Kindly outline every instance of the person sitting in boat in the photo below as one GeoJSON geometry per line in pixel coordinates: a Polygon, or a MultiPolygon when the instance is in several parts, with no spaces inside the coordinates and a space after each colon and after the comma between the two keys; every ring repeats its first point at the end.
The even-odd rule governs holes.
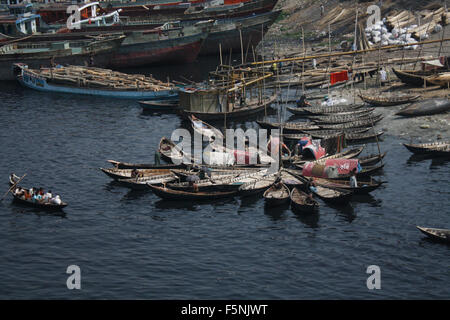
{"type": "Polygon", "coordinates": [[[331,99],[327,96],[324,97],[324,103],[322,103],[329,107],[333,106],[333,100],[331,99]]]}
{"type": "Polygon", "coordinates": [[[299,140],[296,146],[295,147],[295,151],[298,156],[302,155],[303,149],[303,147],[307,145],[309,141],[307,140],[299,140]]]}
{"type": "Polygon", "coordinates": [[[44,194],[43,199],[45,202],[49,202],[52,197],[52,191],[50,190],[44,194]]]}
{"type": "Polygon", "coordinates": [[[53,199],[52,197],[50,201],[52,204],[61,205],[62,202],[59,195],[56,195],[53,199]]]}
{"type": "Polygon", "coordinates": [[[35,194],[33,196],[33,201],[36,202],[42,202],[42,198],[43,199],[39,192],[35,192],[35,194]]]}
{"type": "Polygon", "coordinates": [[[137,169],[132,169],[131,174],[131,178],[137,178],[138,177],[138,173],[137,169]]]}
{"type": "Polygon", "coordinates": [[[306,95],[303,94],[300,98],[300,99],[296,101],[298,107],[302,108],[303,107],[310,107],[311,105],[306,99],[306,95]]]}
{"type": "Polygon", "coordinates": [[[308,180],[307,184],[306,185],[306,189],[308,193],[315,192],[317,192],[316,184],[314,180],[308,180]]]}
{"type": "Polygon", "coordinates": [[[206,179],[206,177],[211,178],[211,170],[205,166],[202,166],[200,169],[199,178],[202,179],[206,179]]]}
{"type": "Polygon", "coordinates": [[[17,187],[14,192],[15,195],[20,198],[23,199],[25,194],[25,190],[23,188],[19,187],[17,187]]]}
{"type": "Polygon", "coordinates": [[[358,185],[356,177],[357,168],[354,168],[351,173],[350,180],[350,185],[352,188],[356,188],[358,185]]]}

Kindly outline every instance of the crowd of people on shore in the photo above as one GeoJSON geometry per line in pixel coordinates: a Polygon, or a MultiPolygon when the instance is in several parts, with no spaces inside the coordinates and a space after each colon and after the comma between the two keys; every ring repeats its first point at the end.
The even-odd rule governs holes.
{"type": "Polygon", "coordinates": [[[53,196],[51,189],[44,193],[43,187],[38,189],[34,187],[27,190],[19,186],[15,188],[14,193],[17,197],[21,199],[21,200],[30,201],[43,204],[48,203],[50,204],[61,205],[62,202],[59,195],[53,196]]]}

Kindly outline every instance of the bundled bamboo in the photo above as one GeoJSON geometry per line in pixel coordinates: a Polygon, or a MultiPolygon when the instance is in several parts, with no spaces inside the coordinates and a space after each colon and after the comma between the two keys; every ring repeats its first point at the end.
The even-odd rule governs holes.
{"type": "Polygon", "coordinates": [[[38,70],[33,70],[34,73],[40,76],[48,78],[51,81],[55,83],[76,85],[82,87],[111,88],[126,90],[134,90],[138,89],[145,90],[155,90],[153,91],[168,90],[174,88],[174,85],[170,83],[166,83],[156,79],[151,76],[128,74],[106,69],[78,66],[66,66],[68,67],[49,68],[45,68],[38,70]]]}

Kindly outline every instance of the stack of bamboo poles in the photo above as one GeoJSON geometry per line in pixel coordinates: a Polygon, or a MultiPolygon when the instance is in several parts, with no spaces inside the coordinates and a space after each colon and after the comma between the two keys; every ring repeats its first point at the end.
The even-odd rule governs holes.
{"type": "Polygon", "coordinates": [[[440,24],[447,25],[450,21],[450,15],[446,13],[443,7],[433,11],[425,11],[419,12],[420,18],[420,25],[417,26],[418,22],[417,16],[412,15],[410,11],[405,10],[387,17],[387,23],[389,27],[394,28],[406,28],[412,25],[417,25],[409,31],[415,39],[421,39],[428,33],[433,31],[436,25],[440,24]]]}
{"type": "Polygon", "coordinates": [[[47,81],[54,83],[65,85],[74,85],[78,87],[96,88],[100,88],[122,90],[149,90],[156,91],[169,90],[174,88],[174,85],[169,82],[165,83],[150,76],[129,74],[114,71],[107,69],[96,68],[92,67],[74,66],[65,66],[67,67],[49,68],[43,68],[39,70],[29,70],[38,75],[47,78],[47,81]]]}

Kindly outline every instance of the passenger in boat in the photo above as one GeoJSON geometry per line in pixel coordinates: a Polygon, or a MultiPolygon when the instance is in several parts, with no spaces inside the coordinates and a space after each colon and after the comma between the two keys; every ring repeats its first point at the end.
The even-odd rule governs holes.
{"type": "Polygon", "coordinates": [[[313,192],[317,192],[316,183],[315,184],[314,180],[309,180],[307,183],[307,192],[309,193],[313,192]]]}
{"type": "Polygon", "coordinates": [[[154,164],[156,165],[160,165],[161,155],[159,151],[156,151],[154,157],[154,164]]]}
{"type": "Polygon", "coordinates": [[[358,186],[356,176],[357,169],[355,168],[354,168],[351,173],[350,180],[350,185],[352,188],[356,188],[358,186]]]}
{"type": "Polygon", "coordinates": [[[211,178],[211,170],[205,166],[202,166],[200,170],[199,177],[201,179],[206,179],[206,177],[211,178]]]}
{"type": "Polygon", "coordinates": [[[36,192],[33,196],[33,201],[36,202],[42,202],[42,198],[43,199],[39,192],[36,192]]]}
{"type": "Polygon", "coordinates": [[[306,95],[303,94],[300,98],[300,99],[296,101],[297,105],[299,108],[306,107],[310,107],[311,105],[306,99],[306,95]]]}
{"type": "Polygon", "coordinates": [[[60,205],[62,203],[59,195],[57,195],[53,198],[51,198],[50,202],[53,204],[60,205]]]}
{"type": "Polygon", "coordinates": [[[301,154],[302,156],[303,148],[303,147],[307,145],[309,141],[305,140],[299,140],[296,146],[295,147],[295,151],[296,155],[300,156],[301,154]]]}
{"type": "Polygon", "coordinates": [[[49,202],[52,197],[52,192],[50,189],[49,191],[45,193],[43,197],[43,201],[48,202],[49,202]]]}
{"type": "Polygon", "coordinates": [[[138,173],[137,169],[132,169],[131,174],[131,178],[137,178],[138,177],[138,173]]]}
{"type": "Polygon", "coordinates": [[[387,74],[386,72],[382,67],[379,73],[380,73],[380,80],[381,86],[384,86],[387,80],[387,74]]]}

